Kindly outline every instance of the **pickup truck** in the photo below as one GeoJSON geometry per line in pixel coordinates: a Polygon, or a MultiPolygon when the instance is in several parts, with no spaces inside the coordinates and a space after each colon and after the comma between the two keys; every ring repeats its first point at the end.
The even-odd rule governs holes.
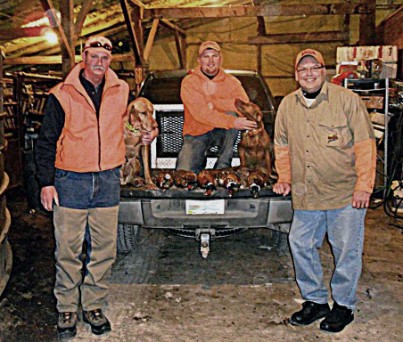
{"type": "MultiPolygon", "coordinates": [[[[203,189],[196,188],[190,191],[174,187],[167,190],[146,190],[125,185],[121,187],[121,195],[118,230],[118,253],[125,253],[135,249],[141,229],[162,229],[181,236],[193,238],[200,242],[201,257],[206,258],[210,250],[210,240],[228,236],[253,228],[267,228],[279,236],[285,236],[289,231],[292,216],[291,197],[276,195],[269,186],[260,190],[258,198],[253,197],[249,189],[241,189],[231,196],[226,189],[217,188],[211,196],[205,196],[203,189]]],[[[180,87],[182,79],[187,75],[187,70],[175,70],[173,71],[157,71],[149,74],[142,85],[139,96],[149,99],[154,105],[154,116],[158,123],[160,133],[151,146],[151,169],[174,169],[177,156],[182,145],[183,107],[180,98],[180,87]]],[[[257,104],[263,110],[265,127],[271,137],[273,136],[274,119],[276,110],[272,95],[262,76],[253,71],[225,70],[240,80],[251,101],[257,104]]],[[[212,168],[216,159],[217,148],[212,148],[208,153],[207,168],[212,168]]],[[[234,149],[233,167],[240,165],[236,147],[240,139],[240,133],[234,149]]]]}

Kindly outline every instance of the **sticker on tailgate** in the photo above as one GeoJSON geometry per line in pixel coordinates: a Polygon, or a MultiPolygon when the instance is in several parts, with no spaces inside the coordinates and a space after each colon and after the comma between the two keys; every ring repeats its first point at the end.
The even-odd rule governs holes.
{"type": "Polygon", "coordinates": [[[186,200],[186,214],[189,215],[193,215],[216,214],[224,214],[225,210],[225,201],[224,199],[220,199],[218,200],[209,200],[205,201],[195,200],[186,200]]]}

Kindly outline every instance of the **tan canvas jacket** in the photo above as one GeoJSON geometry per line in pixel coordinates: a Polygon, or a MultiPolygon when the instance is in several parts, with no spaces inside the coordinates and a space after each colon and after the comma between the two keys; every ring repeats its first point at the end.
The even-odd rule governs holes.
{"type": "Polygon", "coordinates": [[[325,82],[320,93],[310,108],[307,105],[300,89],[286,96],[281,103],[277,114],[274,139],[276,160],[276,168],[279,175],[279,182],[287,182],[292,184],[292,197],[294,209],[311,210],[324,210],[341,208],[351,203],[354,190],[372,192],[375,178],[376,158],[376,149],[373,129],[366,108],[359,96],[340,86],[325,82]]]}

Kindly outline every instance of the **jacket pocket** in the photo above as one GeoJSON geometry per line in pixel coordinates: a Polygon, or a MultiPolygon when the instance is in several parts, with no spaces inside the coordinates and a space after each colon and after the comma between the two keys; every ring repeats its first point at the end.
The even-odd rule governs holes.
{"type": "Polygon", "coordinates": [[[343,147],[347,146],[350,142],[352,138],[349,128],[347,123],[342,123],[330,125],[323,123],[319,123],[319,132],[320,142],[322,146],[329,147],[343,147]]]}

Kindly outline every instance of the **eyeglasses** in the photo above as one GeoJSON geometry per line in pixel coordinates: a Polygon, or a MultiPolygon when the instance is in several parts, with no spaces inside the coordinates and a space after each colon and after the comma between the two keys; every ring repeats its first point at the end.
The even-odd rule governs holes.
{"type": "Polygon", "coordinates": [[[89,46],[85,47],[85,49],[87,49],[91,47],[92,48],[103,48],[109,51],[112,51],[112,46],[110,44],[106,43],[103,44],[97,41],[90,43],[89,46]]]}
{"type": "Polygon", "coordinates": [[[324,66],[318,65],[317,65],[310,68],[303,68],[297,69],[297,72],[303,74],[307,74],[309,72],[315,73],[315,74],[319,73],[320,70],[324,68],[324,66]]]}

